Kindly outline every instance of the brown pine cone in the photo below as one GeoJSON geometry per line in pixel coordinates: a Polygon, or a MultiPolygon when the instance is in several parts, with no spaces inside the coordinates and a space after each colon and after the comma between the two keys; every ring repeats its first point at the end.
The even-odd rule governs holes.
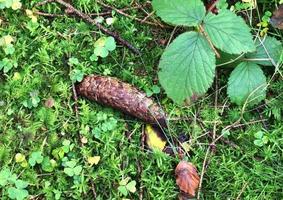
{"type": "Polygon", "coordinates": [[[89,75],[84,78],[82,82],[77,85],[76,88],[78,95],[83,96],[89,99],[105,105],[110,106],[123,112],[138,118],[148,123],[159,124],[164,127],[166,126],[166,117],[164,112],[161,107],[157,104],[150,98],[147,97],[145,93],[138,90],[138,89],[127,83],[125,83],[115,78],[105,76],[93,75],[89,75]]]}

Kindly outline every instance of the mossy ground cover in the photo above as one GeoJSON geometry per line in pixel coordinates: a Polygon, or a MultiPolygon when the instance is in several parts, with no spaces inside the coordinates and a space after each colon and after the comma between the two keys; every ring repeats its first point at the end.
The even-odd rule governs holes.
{"type": "MultiPolygon", "coordinates": [[[[157,68],[160,57],[167,43],[177,31],[172,27],[160,28],[146,25],[113,11],[112,16],[117,20],[111,25],[102,22],[106,27],[117,32],[141,51],[141,56],[134,55],[132,52],[120,45],[105,58],[100,58],[96,61],[92,59],[95,42],[104,35],[92,25],[72,16],[46,17],[38,16],[38,22],[33,23],[24,10],[31,9],[37,1],[22,1],[22,10],[5,9],[0,11],[1,15],[0,37],[10,34],[14,39],[13,44],[15,51],[7,56],[2,48],[0,54],[1,60],[8,58],[11,63],[18,63],[6,72],[0,71],[0,199],[9,199],[15,192],[24,196],[27,190],[30,199],[94,199],[94,195],[98,199],[138,199],[142,194],[142,199],[176,199],[179,191],[175,183],[174,169],[180,158],[142,148],[142,139],[144,123],[110,108],[79,98],[78,103],[79,112],[77,117],[74,109],[75,103],[72,92],[72,81],[70,75],[75,70],[86,75],[92,73],[112,76],[132,84],[151,95],[163,106],[169,115],[169,129],[165,132],[170,140],[184,134],[189,137],[188,146],[185,159],[195,164],[201,174],[206,153],[212,141],[210,136],[213,132],[224,137],[215,144],[214,153],[207,157],[200,198],[203,199],[283,199],[283,142],[282,137],[283,127],[282,118],[283,88],[282,77],[277,74],[268,89],[267,99],[258,106],[243,109],[228,102],[226,92],[227,75],[231,69],[218,68],[217,80],[207,94],[187,106],[177,106],[162,92],[158,91],[157,68]],[[118,189],[122,181],[128,177],[135,182],[136,193],[128,191],[126,195],[118,189]],[[241,118],[240,123],[223,133],[223,130],[241,118]],[[99,155],[98,163],[92,163],[89,159],[99,155]],[[70,64],[70,59],[76,60],[74,64],[70,64]],[[28,186],[23,185],[19,180],[26,182],[28,186]]],[[[76,8],[86,13],[98,13],[106,10],[93,0],[77,0],[72,3],[76,8]]],[[[266,11],[274,9],[276,1],[258,1],[260,16],[266,11]]],[[[132,1],[127,0],[112,1],[108,0],[103,2],[121,9],[129,6],[132,1]]],[[[58,13],[65,9],[53,3],[40,8],[43,12],[58,13]]],[[[141,18],[145,16],[144,12],[138,9],[131,9],[128,13],[132,16],[141,18]]],[[[282,33],[270,27],[270,33],[282,41],[282,33]]],[[[269,78],[273,75],[274,69],[270,68],[264,71],[269,78]]],[[[149,6],[144,9],[149,13],[153,10],[149,6]]],[[[146,1],[135,1],[140,5],[146,1]]]]}

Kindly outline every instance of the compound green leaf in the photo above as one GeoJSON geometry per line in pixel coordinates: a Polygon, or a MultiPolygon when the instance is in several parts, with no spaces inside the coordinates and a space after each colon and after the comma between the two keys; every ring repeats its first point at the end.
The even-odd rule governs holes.
{"type": "Polygon", "coordinates": [[[252,52],[256,50],[251,33],[250,34],[250,29],[243,19],[232,12],[228,10],[223,10],[217,15],[212,13],[208,13],[204,20],[204,28],[211,40],[214,45],[221,50],[228,53],[233,54],[239,54],[248,52],[252,52]]]}
{"type": "Polygon", "coordinates": [[[191,97],[194,95],[199,95],[204,94],[211,85],[215,74],[215,55],[205,38],[200,34],[196,32],[186,32],[177,37],[169,46],[165,51],[161,58],[159,66],[160,70],[159,75],[160,83],[164,88],[169,97],[173,99],[176,103],[182,103],[187,97],[191,97]]]}
{"type": "Polygon", "coordinates": [[[275,64],[277,64],[280,60],[281,55],[282,57],[283,51],[282,43],[275,38],[273,37],[267,36],[265,38],[257,39],[256,42],[257,49],[256,47],[256,52],[248,54],[247,57],[247,58],[251,59],[255,59],[255,63],[266,66],[273,66],[273,65],[271,61],[272,58],[275,64]]]}
{"type": "Polygon", "coordinates": [[[267,86],[266,78],[263,72],[260,67],[256,64],[251,62],[244,62],[240,64],[232,71],[228,83],[228,94],[232,102],[236,103],[238,105],[242,105],[246,103],[246,101],[248,105],[253,105],[258,103],[266,97],[266,84],[267,86]]]}
{"type": "Polygon", "coordinates": [[[105,47],[108,51],[112,51],[116,49],[116,43],[114,38],[112,37],[107,37],[105,43],[105,47]]]}
{"type": "Polygon", "coordinates": [[[23,200],[29,195],[28,191],[24,189],[20,189],[13,187],[9,187],[8,190],[8,194],[10,199],[23,200]]]}
{"type": "Polygon", "coordinates": [[[41,152],[39,151],[37,152],[33,152],[30,157],[28,161],[29,163],[32,167],[36,165],[36,163],[40,164],[43,160],[43,157],[41,152]]]}
{"type": "Polygon", "coordinates": [[[29,185],[28,182],[20,180],[16,180],[15,182],[16,188],[20,189],[24,189],[25,188],[29,185]]]}
{"type": "Polygon", "coordinates": [[[202,1],[200,0],[153,0],[152,4],[155,11],[156,11],[158,16],[162,18],[163,21],[176,25],[193,26],[197,26],[203,19],[206,13],[205,8],[202,1]]]}

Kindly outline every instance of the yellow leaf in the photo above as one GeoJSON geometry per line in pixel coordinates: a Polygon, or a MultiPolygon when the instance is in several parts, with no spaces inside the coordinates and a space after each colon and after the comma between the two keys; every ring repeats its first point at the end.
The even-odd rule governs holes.
{"type": "Polygon", "coordinates": [[[31,20],[33,23],[37,22],[37,17],[33,15],[32,17],[31,15],[31,20]]]}
{"type": "Polygon", "coordinates": [[[92,166],[95,164],[96,166],[98,164],[100,160],[100,156],[95,156],[91,157],[87,157],[89,158],[87,160],[91,167],[92,166]]]}
{"type": "Polygon", "coordinates": [[[26,160],[25,157],[26,156],[20,153],[18,153],[15,155],[15,159],[16,163],[20,163],[26,160]]]}
{"type": "Polygon", "coordinates": [[[191,148],[190,144],[188,143],[190,142],[185,142],[181,144],[181,145],[185,152],[189,152],[191,148]]]}
{"type": "Polygon", "coordinates": [[[104,47],[105,46],[106,38],[105,37],[101,37],[103,38],[99,38],[95,43],[94,46],[97,47],[104,47]]]}
{"type": "Polygon", "coordinates": [[[19,72],[15,72],[13,76],[13,80],[15,80],[16,81],[21,79],[21,74],[19,72]]]}
{"type": "Polygon", "coordinates": [[[124,179],[119,182],[119,185],[122,186],[126,186],[129,181],[129,180],[132,178],[128,177],[124,179]]]}
{"type": "Polygon", "coordinates": [[[27,15],[31,20],[33,23],[37,22],[37,16],[35,15],[34,14],[32,10],[26,9],[25,11],[27,15]]]}
{"type": "Polygon", "coordinates": [[[52,167],[56,167],[57,166],[57,162],[53,159],[51,159],[50,162],[52,166],[52,167]]]}
{"type": "Polygon", "coordinates": [[[81,139],[81,143],[85,144],[89,141],[88,140],[84,135],[81,139]]]}
{"type": "Polygon", "coordinates": [[[0,38],[0,46],[6,46],[12,43],[14,40],[10,35],[7,35],[0,38]]]}
{"type": "Polygon", "coordinates": [[[21,161],[21,165],[20,163],[21,167],[25,168],[28,167],[28,163],[25,159],[22,163],[21,161]]]}
{"type": "Polygon", "coordinates": [[[21,2],[18,0],[14,0],[11,7],[12,7],[13,10],[17,10],[21,8],[22,6],[21,2]]]}
{"type": "Polygon", "coordinates": [[[32,16],[33,14],[32,10],[26,9],[25,11],[28,17],[32,16]]]}
{"type": "Polygon", "coordinates": [[[166,144],[166,141],[161,137],[161,133],[156,129],[154,128],[150,125],[146,125],[146,131],[145,129],[146,138],[146,142],[149,148],[154,149],[158,149],[162,151],[164,148],[166,144]]]}

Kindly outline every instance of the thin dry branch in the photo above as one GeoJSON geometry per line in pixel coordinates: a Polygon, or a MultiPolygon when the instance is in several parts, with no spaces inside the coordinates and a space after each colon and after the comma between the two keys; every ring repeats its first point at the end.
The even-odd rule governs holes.
{"type": "MultiPolygon", "coordinates": [[[[103,7],[111,9],[124,16],[130,18],[143,24],[145,24],[159,27],[164,28],[164,25],[160,24],[161,23],[156,23],[148,21],[146,20],[152,15],[150,14],[143,19],[140,19],[132,16],[126,13],[121,9],[117,9],[117,8],[111,6],[99,1],[97,1],[97,3],[103,6],[103,7]]],[[[142,8],[142,6],[139,7],[142,8]]]]}
{"type": "Polygon", "coordinates": [[[114,32],[111,31],[95,20],[93,19],[88,15],[84,13],[83,13],[74,7],[70,4],[62,0],[47,0],[49,1],[44,1],[36,5],[44,5],[44,4],[52,2],[56,2],[61,5],[65,7],[69,12],[66,14],[75,14],[82,19],[91,24],[96,26],[100,31],[106,34],[115,38],[118,43],[128,48],[133,52],[136,54],[140,55],[141,54],[140,51],[127,41],[122,38],[118,33],[114,32]]]}

